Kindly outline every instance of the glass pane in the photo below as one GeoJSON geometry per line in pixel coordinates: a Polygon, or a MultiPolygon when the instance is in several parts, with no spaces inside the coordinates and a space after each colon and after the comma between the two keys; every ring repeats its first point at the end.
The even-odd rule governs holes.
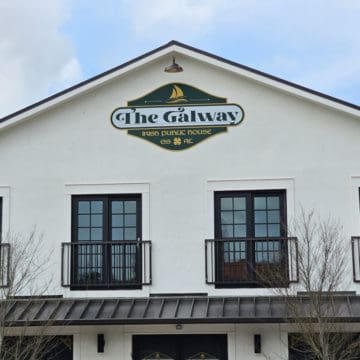
{"type": "Polygon", "coordinates": [[[245,259],[244,254],[239,252],[240,253],[235,253],[235,261],[243,260],[245,259]]]}
{"type": "Polygon", "coordinates": [[[79,228],[78,231],[78,240],[81,241],[89,241],[90,239],[90,232],[89,228],[79,228]]]}
{"type": "Polygon", "coordinates": [[[244,225],[235,225],[234,228],[234,237],[246,237],[246,226],[244,225]]]}
{"type": "Polygon", "coordinates": [[[260,263],[263,262],[263,253],[261,252],[256,252],[255,255],[255,261],[256,263],[260,263]]]}
{"type": "Polygon", "coordinates": [[[234,211],[234,223],[237,224],[242,224],[246,223],[246,211],[234,211]]]}
{"type": "Polygon", "coordinates": [[[267,214],[266,210],[258,210],[256,211],[255,212],[255,223],[266,223],[267,221],[267,219],[266,214],[267,214]]]}
{"type": "Polygon", "coordinates": [[[229,253],[230,262],[234,262],[234,253],[232,252],[229,253]]]}
{"type": "Polygon", "coordinates": [[[221,210],[233,210],[233,198],[227,197],[225,198],[221,198],[221,205],[220,203],[221,210]]]}
{"type": "Polygon", "coordinates": [[[257,209],[266,209],[266,197],[255,197],[254,200],[254,208],[257,209]]]}
{"type": "Polygon", "coordinates": [[[123,201],[112,201],[112,213],[123,213],[123,201]]]}
{"type": "Polygon", "coordinates": [[[128,213],[136,213],[136,201],[126,201],[124,202],[125,206],[125,212],[128,213]]]}
{"type": "Polygon", "coordinates": [[[125,239],[123,240],[136,240],[136,228],[125,228],[125,239]]]}
{"type": "Polygon", "coordinates": [[[233,226],[231,225],[222,225],[221,228],[221,234],[222,238],[232,238],[233,236],[233,226]]]}
{"type": "Polygon", "coordinates": [[[136,215],[125,215],[125,226],[136,226],[136,215]]]}
{"type": "Polygon", "coordinates": [[[266,237],[267,235],[267,226],[265,225],[255,225],[255,237],[266,237]]]}
{"type": "Polygon", "coordinates": [[[122,227],[123,225],[123,220],[124,216],[122,215],[112,215],[112,226],[115,227],[122,227]]]}
{"type": "Polygon", "coordinates": [[[233,222],[233,212],[231,211],[222,211],[221,214],[221,224],[232,224],[233,222]]]}
{"type": "Polygon", "coordinates": [[[235,249],[235,251],[240,251],[240,243],[241,242],[237,241],[234,243],[235,249]]]}
{"type": "Polygon", "coordinates": [[[234,210],[246,210],[246,199],[243,197],[239,198],[234,198],[234,210]]]}
{"type": "Polygon", "coordinates": [[[280,211],[278,210],[270,210],[272,211],[268,211],[268,222],[271,223],[279,223],[280,221],[280,211]]]}
{"type": "Polygon", "coordinates": [[[90,216],[88,215],[78,215],[78,226],[81,227],[89,227],[90,225],[90,216]]]}
{"type": "Polygon", "coordinates": [[[94,227],[101,227],[103,224],[103,220],[102,215],[92,215],[91,218],[91,226],[94,227]]]}
{"type": "Polygon", "coordinates": [[[113,228],[112,231],[112,240],[114,241],[123,240],[123,229],[121,228],[113,228]]]}
{"type": "Polygon", "coordinates": [[[280,237],[280,224],[269,224],[268,227],[268,236],[273,237],[280,237]]]}
{"type": "Polygon", "coordinates": [[[91,212],[94,213],[102,213],[103,205],[102,201],[91,201],[91,212]]]}
{"type": "Polygon", "coordinates": [[[88,213],[90,212],[90,202],[88,201],[79,201],[78,204],[78,210],[79,214],[88,213]]]}
{"type": "Polygon", "coordinates": [[[102,228],[92,228],[91,231],[91,240],[96,241],[98,241],[102,240],[102,228]]]}
{"type": "Polygon", "coordinates": [[[268,197],[267,200],[268,209],[279,209],[279,197],[277,196],[271,196],[273,197],[268,197]]]}

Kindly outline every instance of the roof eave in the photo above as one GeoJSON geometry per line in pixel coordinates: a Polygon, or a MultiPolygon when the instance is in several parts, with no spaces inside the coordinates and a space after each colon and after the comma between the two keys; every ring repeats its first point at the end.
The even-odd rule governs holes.
{"type": "Polygon", "coordinates": [[[90,90],[92,90],[108,81],[134,70],[134,69],[152,62],[158,58],[174,52],[175,46],[172,41],[166,44],[113,68],[70,87],[39,101],[6,116],[0,119],[0,131],[5,128],[12,126],[24,120],[35,116],[53,107],[65,102],[90,90]]]}
{"type": "Polygon", "coordinates": [[[212,65],[238,74],[242,76],[265,85],[279,90],[346,113],[360,118],[360,106],[345,101],[322,93],[271,75],[240,64],[207,52],[176,41],[171,41],[166,44],[144,54],[109,70],[66,89],[31,105],[19,110],[0,119],[0,130],[18,123],[26,119],[37,115],[72,98],[95,88],[106,82],[151,62],[160,57],[175,52],[191,57],[195,57],[197,60],[212,64],[212,65]]]}

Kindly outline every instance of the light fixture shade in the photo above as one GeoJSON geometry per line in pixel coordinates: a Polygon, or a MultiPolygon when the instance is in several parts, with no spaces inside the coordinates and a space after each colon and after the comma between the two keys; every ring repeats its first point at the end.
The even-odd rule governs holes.
{"type": "Polygon", "coordinates": [[[175,62],[175,57],[173,57],[173,63],[165,68],[164,71],[170,73],[176,73],[184,71],[182,70],[184,69],[175,62]]]}

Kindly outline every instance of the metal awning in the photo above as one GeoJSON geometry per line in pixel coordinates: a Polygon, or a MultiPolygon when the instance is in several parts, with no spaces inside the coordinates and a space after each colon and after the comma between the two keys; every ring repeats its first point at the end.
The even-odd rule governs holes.
{"type": "MultiPolygon", "coordinates": [[[[77,298],[57,299],[52,298],[32,299],[33,298],[8,300],[5,321],[5,326],[33,326],[46,324],[50,326],[61,325],[95,325],[118,324],[146,324],[209,323],[283,323],[291,321],[287,309],[287,301],[282,297],[269,296],[265,297],[214,297],[202,296],[198,297],[178,296],[176,297],[122,298],[101,299],[97,298],[81,299],[77,298]]],[[[335,322],[360,322],[360,296],[353,295],[339,296],[335,298],[337,309],[336,315],[331,318],[335,322]]],[[[305,296],[298,296],[291,301],[298,301],[303,310],[304,318],[308,318],[306,314],[309,303],[309,298],[305,296]]]]}

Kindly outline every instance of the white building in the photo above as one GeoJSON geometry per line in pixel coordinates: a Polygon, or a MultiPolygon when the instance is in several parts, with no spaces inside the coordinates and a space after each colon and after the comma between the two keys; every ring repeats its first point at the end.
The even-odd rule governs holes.
{"type": "MultiPolygon", "coordinates": [[[[287,287],[297,280],[295,252],[296,239],[288,238],[287,228],[296,218],[301,206],[339,219],[344,228],[349,265],[340,300],[349,305],[349,312],[342,313],[342,320],[353,323],[353,331],[360,332],[359,257],[356,236],[360,234],[359,190],[360,186],[360,107],[302,87],[180,43],[173,41],[118,67],[8,116],[0,120],[0,180],[1,230],[4,242],[11,244],[13,233],[29,234],[34,229],[43,236],[44,246],[38,256],[45,257],[52,251],[50,268],[39,282],[53,277],[50,295],[37,300],[17,299],[5,319],[15,334],[23,326],[31,324],[33,330],[50,320],[52,333],[73,335],[73,359],[129,359],[160,358],[187,359],[204,358],[240,360],[288,358],[288,325],[284,319],[283,304],[258,275],[272,269],[282,270],[287,287]],[[173,58],[183,68],[183,72],[165,72],[173,58]],[[261,349],[255,349],[254,342],[261,342],[261,349]],[[352,257],[352,236],[355,251],[352,257]]],[[[3,285],[6,285],[6,270],[2,270],[3,285]]],[[[2,244],[3,259],[8,248],[2,244]]]]}

